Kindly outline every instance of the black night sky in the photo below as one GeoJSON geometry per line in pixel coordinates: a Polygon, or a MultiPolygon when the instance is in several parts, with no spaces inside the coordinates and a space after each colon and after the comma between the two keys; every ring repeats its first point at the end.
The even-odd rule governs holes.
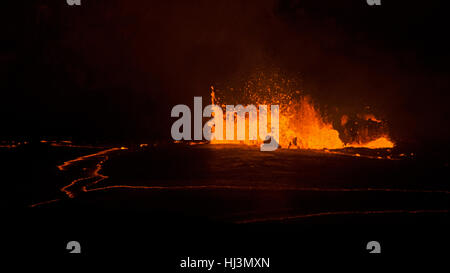
{"type": "Polygon", "coordinates": [[[192,104],[193,95],[209,96],[209,85],[241,78],[255,69],[276,67],[288,72],[300,74],[306,90],[323,106],[350,109],[371,105],[388,122],[395,141],[427,146],[430,142],[445,144],[449,137],[449,73],[448,10],[443,1],[385,1],[378,7],[367,5],[365,0],[334,1],[293,0],[247,1],[154,1],[83,0],[80,7],[68,6],[64,0],[35,0],[31,1],[10,1],[2,3],[1,16],[0,76],[1,100],[1,137],[5,139],[55,137],[87,141],[134,141],[169,138],[171,122],[170,109],[179,103],[192,104]]]}
{"type": "MultiPolygon", "coordinates": [[[[0,2],[0,149],[2,228],[2,248],[36,270],[36,263],[27,261],[42,256],[46,266],[63,261],[61,255],[75,255],[71,246],[80,245],[79,256],[91,257],[103,266],[126,261],[127,270],[140,261],[148,272],[232,272],[225,259],[233,257],[270,258],[271,267],[235,267],[241,272],[300,272],[311,257],[320,258],[319,265],[337,266],[332,261],[340,255],[339,264],[353,264],[365,255],[391,256],[405,266],[432,256],[427,266],[448,261],[450,194],[449,144],[450,44],[448,37],[449,0],[381,0],[382,5],[372,6],[363,0],[81,0],[81,6],[69,6],[66,0],[10,0],[0,2]],[[271,139],[279,143],[275,151],[261,151],[261,145],[269,140],[264,133],[258,140],[247,140],[174,141],[170,130],[177,117],[170,117],[174,105],[185,104],[193,110],[194,96],[203,96],[203,108],[210,102],[211,85],[215,87],[218,104],[280,104],[280,139],[276,133],[276,115],[266,124],[272,134],[271,139]],[[214,269],[179,266],[189,258],[216,261],[214,269]],[[260,72],[277,77],[259,79],[260,72]],[[277,85],[273,90],[267,82],[277,85]]],[[[370,257],[366,265],[373,266],[382,260],[370,257]]],[[[72,259],[65,267],[76,265],[82,259],[72,259]]]]}

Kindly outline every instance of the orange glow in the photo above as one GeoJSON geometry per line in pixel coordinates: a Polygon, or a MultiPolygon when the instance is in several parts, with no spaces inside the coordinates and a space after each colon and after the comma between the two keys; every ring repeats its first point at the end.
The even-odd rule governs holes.
{"type": "Polygon", "coordinates": [[[339,137],[339,132],[333,128],[331,124],[324,121],[318,110],[314,106],[310,97],[302,97],[296,102],[292,102],[286,107],[282,107],[285,111],[280,113],[280,142],[283,147],[289,146],[289,143],[302,149],[335,149],[344,148],[345,145],[339,137]],[[296,146],[294,142],[298,143],[296,146]]]}
{"type": "Polygon", "coordinates": [[[343,115],[341,118],[341,125],[344,126],[347,124],[349,117],[347,115],[343,115]]]}
{"type": "MultiPolygon", "coordinates": [[[[95,169],[91,170],[88,176],[84,177],[74,180],[69,184],[60,189],[61,191],[67,194],[67,197],[74,198],[76,194],[75,186],[79,184],[83,181],[88,181],[92,180],[91,183],[95,184],[109,177],[100,173],[103,164],[108,158],[108,154],[114,151],[128,149],[125,147],[121,147],[119,148],[113,148],[98,152],[98,153],[91,154],[79,157],[69,161],[64,162],[64,164],[57,166],[60,171],[65,171],[69,167],[75,163],[79,162],[84,161],[91,158],[96,158],[101,161],[96,164],[95,169]]],[[[84,187],[81,189],[84,190],[84,187]]]]}
{"type": "MultiPolygon", "coordinates": [[[[268,79],[261,73],[258,78],[248,81],[242,92],[238,93],[231,87],[229,93],[222,93],[211,85],[211,103],[221,106],[224,111],[223,134],[223,140],[218,140],[212,137],[211,144],[236,144],[259,145],[263,140],[259,133],[259,123],[257,140],[249,140],[249,132],[248,113],[246,118],[245,132],[238,132],[235,117],[234,140],[226,140],[225,109],[226,104],[236,105],[239,100],[255,105],[259,113],[258,105],[279,105],[280,109],[279,122],[280,137],[279,142],[282,148],[317,149],[339,149],[347,147],[368,148],[372,149],[383,148],[391,148],[395,146],[388,136],[386,124],[371,113],[353,115],[353,120],[346,114],[342,115],[338,122],[343,128],[334,128],[332,122],[326,120],[317,107],[310,96],[302,95],[300,91],[286,91],[289,80],[281,79],[277,76],[272,76],[268,79]],[[237,135],[245,133],[245,140],[237,140],[237,135]],[[343,138],[343,134],[348,137],[343,138]]],[[[270,121],[270,114],[265,113],[268,121],[268,128],[271,128],[270,121]]]]}
{"type": "MultiPolygon", "coordinates": [[[[347,147],[370,148],[370,149],[383,148],[390,148],[394,147],[394,143],[385,135],[370,141],[363,143],[354,142],[346,144],[340,139],[339,132],[333,128],[332,124],[325,121],[318,110],[314,105],[310,97],[304,96],[295,101],[291,100],[286,104],[280,104],[280,118],[279,122],[280,130],[280,144],[282,147],[289,148],[293,147],[303,149],[339,149],[347,147]]],[[[237,140],[238,130],[236,119],[234,129],[234,140],[225,140],[226,132],[225,119],[224,117],[223,136],[223,140],[212,139],[210,144],[241,144],[254,145],[262,143],[262,138],[258,135],[258,140],[249,140],[249,131],[248,116],[246,116],[245,135],[245,140],[241,141],[237,140]]],[[[381,121],[377,119],[371,114],[364,115],[364,120],[371,120],[381,124],[381,121]]],[[[344,125],[348,123],[348,116],[344,115],[341,119],[341,124],[344,125]]],[[[211,97],[212,103],[216,102],[215,94],[212,87],[211,97]]],[[[266,113],[268,120],[268,126],[270,129],[270,116],[266,113]]],[[[259,123],[257,127],[259,133],[259,123]]],[[[369,133],[363,132],[367,135],[369,133]]]]}
{"type": "Polygon", "coordinates": [[[358,147],[374,149],[379,148],[393,148],[395,144],[386,137],[381,137],[377,139],[364,144],[360,144],[354,143],[348,146],[354,147],[358,147]]]}
{"type": "Polygon", "coordinates": [[[383,122],[382,121],[378,119],[372,114],[365,114],[363,117],[364,119],[368,121],[369,120],[379,123],[383,122]]]}
{"type": "Polygon", "coordinates": [[[72,160],[67,161],[62,164],[57,166],[60,171],[64,171],[65,170],[70,166],[77,162],[83,161],[86,159],[90,158],[104,155],[113,151],[119,150],[122,149],[127,149],[126,147],[123,147],[119,148],[113,148],[98,152],[98,153],[91,154],[79,157],[72,160]]]}

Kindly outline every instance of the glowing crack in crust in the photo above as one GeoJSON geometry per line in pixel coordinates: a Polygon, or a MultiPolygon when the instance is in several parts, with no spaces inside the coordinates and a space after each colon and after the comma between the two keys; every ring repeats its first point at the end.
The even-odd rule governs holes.
{"type": "MultiPolygon", "coordinates": [[[[80,178],[73,181],[68,185],[60,189],[64,192],[68,197],[73,198],[75,197],[76,188],[73,186],[77,186],[80,182],[92,180],[91,184],[95,184],[103,180],[108,178],[108,176],[101,174],[100,171],[102,169],[102,165],[108,158],[108,154],[114,151],[128,149],[124,147],[119,148],[113,148],[96,153],[84,156],[68,161],[63,164],[58,166],[58,169],[62,171],[67,170],[67,168],[75,163],[91,158],[99,157],[100,159],[92,173],[87,177],[80,178]]],[[[86,192],[86,188],[85,186],[80,189],[86,192]]]]}
{"type": "MultiPolygon", "coordinates": [[[[113,152],[126,149],[124,146],[120,148],[112,148],[95,153],[79,157],[65,162],[57,167],[62,171],[67,171],[71,166],[90,159],[98,160],[94,169],[90,172],[88,176],[76,179],[60,189],[70,198],[74,198],[81,192],[103,191],[107,190],[124,189],[167,191],[184,191],[207,190],[237,190],[260,191],[300,191],[323,192],[383,192],[406,193],[441,194],[448,195],[450,191],[444,190],[428,190],[412,189],[390,188],[335,188],[305,187],[285,186],[281,185],[277,186],[250,186],[228,185],[202,185],[180,186],[152,186],[120,185],[98,186],[98,183],[108,178],[108,176],[100,173],[104,163],[109,157],[108,155],[113,152]]],[[[244,224],[263,222],[278,222],[287,221],[305,218],[330,216],[349,215],[399,214],[413,214],[436,213],[448,213],[448,210],[409,210],[405,209],[391,210],[384,210],[326,211],[311,213],[281,216],[253,218],[249,218],[251,212],[242,212],[242,215],[246,215],[246,219],[234,220],[235,223],[244,224]]],[[[62,199],[54,199],[30,205],[34,207],[59,201],[62,199]]]]}
{"type": "Polygon", "coordinates": [[[362,215],[385,214],[413,214],[436,213],[449,213],[449,210],[404,210],[398,209],[400,210],[378,210],[356,211],[339,211],[325,212],[321,212],[306,214],[302,214],[290,216],[280,217],[259,218],[249,219],[236,222],[239,224],[246,224],[264,222],[279,222],[300,219],[305,218],[320,217],[327,216],[350,215],[362,215]]]}
{"type": "MultiPolygon", "coordinates": [[[[92,180],[91,184],[95,184],[103,180],[108,178],[108,176],[101,174],[100,171],[102,169],[102,165],[108,158],[108,154],[115,151],[122,150],[126,150],[126,147],[122,147],[118,148],[112,148],[95,153],[86,155],[67,161],[62,164],[56,167],[61,171],[66,171],[75,164],[85,161],[89,159],[99,158],[100,161],[95,165],[95,169],[91,171],[89,175],[85,177],[79,178],[74,180],[70,183],[60,189],[63,192],[70,198],[75,198],[77,191],[76,186],[84,181],[88,181],[92,180]]],[[[36,207],[41,205],[53,203],[61,200],[60,198],[56,198],[56,199],[39,202],[31,205],[28,207],[36,207]]],[[[80,189],[85,191],[85,186],[80,189]]]]}

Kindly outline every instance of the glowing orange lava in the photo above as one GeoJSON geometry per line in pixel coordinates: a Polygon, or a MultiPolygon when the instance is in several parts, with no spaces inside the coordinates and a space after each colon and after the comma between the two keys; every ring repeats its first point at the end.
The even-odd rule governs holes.
{"type": "Polygon", "coordinates": [[[348,146],[359,148],[357,147],[364,148],[368,148],[372,149],[381,148],[393,148],[395,144],[386,137],[381,137],[374,140],[363,144],[353,143],[350,145],[348,146]]]}
{"type": "MultiPolygon", "coordinates": [[[[357,121],[350,122],[349,116],[343,115],[340,120],[342,133],[323,117],[318,109],[314,104],[311,97],[304,95],[299,95],[301,91],[284,91],[281,82],[287,82],[283,80],[276,80],[272,78],[268,80],[259,78],[247,84],[242,93],[234,93],[223,99],[215,88],[211,86],[211,103],[222,107],[224,111],[227,104],[235,105],[234,97],[243,97],[245,101],[256,106],[278,104],[280,108],[279,123],[279,143],[282,148],[317,149],[340,149],[348,147],[376,149],[381,148],[393,148],[394,144],[388,135],[384,122],[370,113],[356,114],[357,121]],[[342,134],[348,134],[347,141],[343,141],[342,134]]],[[[238,141],[235,135],[239,134],[235,118],[234,135],[234,140],[225,140],[226,133],[225,118],[223,124],[223,140],[218,140],[212,137],[211,144],[243,144],[252,145],[261,144],[264,139],[258,134],[257,140],[249,140],[249,126],[247,113],[245,128],[245,140],[238,141]]],[[[270,114],[265,113],[268,121],[268,127],[270,130],[270,114]]],[[[236,91],[231,88],[231,93],[236,91]]]]}

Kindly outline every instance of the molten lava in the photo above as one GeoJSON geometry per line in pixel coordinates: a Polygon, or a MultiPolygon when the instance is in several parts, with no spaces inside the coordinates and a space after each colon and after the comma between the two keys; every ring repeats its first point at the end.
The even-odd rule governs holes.
{"type": "MultiPolygon", "coordinates": [[[[279,121],[279,143],[282,148],[321,149],[339,149],[349,147],[377,149],[394,147],[394,143],[389,139],[385,123],[370,113],[354,115],[353,121],[348,115],[343,115],[340,120],[341,128],[335,128],[331,122],[327,122],[313,102],[311,97],[304,95],[299,91],[287,90],[289,81],[277,79],[273,76],[267,80],[262,77],[247,82],[241,93],[236,93],[236,89],[230,88],[229,94],[220,94],[217,89],[211,86],[211,104],[219,105],[224,109],[227,104],[235,105],[239,104],[239,99],[245,102],[256,106],[277,104],[280,108],[279,121]]],[[[263,139],[258,135],[257,140],[249,140],[249,125],[247,114],[245,128],[245,141],[236,141],[237,129],[235,118],[234,135],[234,140],[219,140],[212,138],[211,144],[242,144],[253,145],[262,143],[263,139]]],[[[222,134],[226,135],[225,121],[222,134]]],[[[269,114],[268,116],[268,128],[271,128],[269,114]]]]}
{"type": "Polygon", "coordinates": [[[280,120],[280,144],[284,147],[289,147],[289,144],[304,149],[335,149],[344,148],[344,144],[339,137],[339,133],[330,123],[326,123],[312,103],[311,98],[307,97],[301,97],[298,101],[292,102],[286,107],[281,107],[280,120]]]}

